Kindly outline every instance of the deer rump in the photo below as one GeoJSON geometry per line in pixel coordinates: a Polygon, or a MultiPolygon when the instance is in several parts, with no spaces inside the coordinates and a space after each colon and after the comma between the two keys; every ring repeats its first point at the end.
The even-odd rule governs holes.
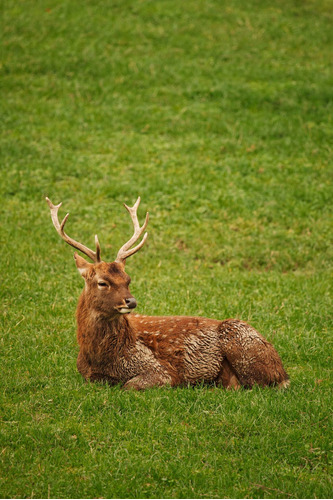
{"type": "Polygon", "coordinates": [[[126,259],[138,251],[146,241],[147,233],[143,234],[148,223],[148,212],[143,227],[138,222],[137,211],[140,201],[140,196],[133,207],[125,206],[130,214],[134,228],[134,234],[120,249],[114,262],[108,263],[101,260],[101,250],[97,236],[95,236],[96,252],[68,236],[63,230],[69,214],[59,224],[58,213],[61,203],[55,207],[47,197],[53,223],[59,235],[70,245],[87,255],[94,263],[89,263],[75,252],[74,256],[76,265],[85,283],[77,308],[77,337],[80,348],[77,363],[78,369],[85,379],[93,381],[106,381],[111,384],[122,383],[125,389],[144,389],[155,386],[169,385],[174,386],[194,384],[201,382],[214,383],[229,388],[275,385],[287,388],[289,380],[275,348],[251,326],[237,319],[217,320],[198,317],[159,317],[130,314],[136,306],[136,301],[129,291],[130,278],[125,271],[126,259]],[[143,235],[141,243],[136,243],[143,235]]]}

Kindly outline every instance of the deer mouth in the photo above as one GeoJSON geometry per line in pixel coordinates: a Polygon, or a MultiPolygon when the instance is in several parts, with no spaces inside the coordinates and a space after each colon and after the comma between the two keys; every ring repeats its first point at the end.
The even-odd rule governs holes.
{"type": "Polygon", "coordinates": [[[137,304],[136,299],[133,297],[129,297],[124,300],[124,303],[116,308],[120,314],[127,314],[131,312],[132,310],[136,308],[137,304]]]}
{"type": "Polygon", "coordinates": [[[117,311],[122,314],[127,314],[131,313],[133,309],[132,309],[125,307],[119,307],[121,308],[117,308],[117,311]]]}

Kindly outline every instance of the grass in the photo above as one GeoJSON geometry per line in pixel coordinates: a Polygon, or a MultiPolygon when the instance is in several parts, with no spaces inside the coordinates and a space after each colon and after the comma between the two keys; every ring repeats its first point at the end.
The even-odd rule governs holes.
{"type": "Polygon", "coordinates": [[[1,225],[1,318],[0,497],[108,498],[248,498],[328,498],[332,491],[332,138],[332,2],[328,0],[286,1],[174,1],[14,1],[6,0],[2,7],[1,225]],[[141,393],[125,393],[118,387],[84,383],[76,371],[75,308],[82,285],[69,250],[53,229],[44,197],[64,202],[64,215],[69,210],[68,232],[89,246],[98,231],[104,259],[112,260],[132,229],[121,202],[132,203],[141,194],[140,216],[150,210],[149,237],[145,248],[128,262],[127,269],[132,278],[131,289],[142,313],[199,315],[218,318],[239,317],[251,323],[275,345],[292,380],[289,391],[261,390],[230,392],[204,386],[190,389],[156,389],[141,393]]]}

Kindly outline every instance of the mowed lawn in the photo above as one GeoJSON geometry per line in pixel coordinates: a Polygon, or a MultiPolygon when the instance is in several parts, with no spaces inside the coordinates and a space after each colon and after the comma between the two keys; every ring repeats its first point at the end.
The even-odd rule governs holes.
{"type": "Polygon", "coordinates": [[[6,0],[2,5],[1,98],[1,189],[0,496],[11,498],[328,498],[332,496],[332,318],[333,8],[332,0],[246,0],[158,0],[63,0],[6,0]],[[150,211],[149,234],[146,246],[126,263],[140,314],[195,315],[217,318],[237,317],[249,322],[276,346],[292,382],[289,390],[263,389],[227,391],[214,387],[162,388],[136,393],[105,385],[85,383],[76,369],[75,308],[83,283],[75,267],[72,250],[55,233],[44,197],[64,204],[60,214],[70,213],[66,232],[92,248],[95,233],[99,234],[103,259],[112,261],[133,230],[123,202],[131,205],[141,195],[140,218],[150,211]]]}

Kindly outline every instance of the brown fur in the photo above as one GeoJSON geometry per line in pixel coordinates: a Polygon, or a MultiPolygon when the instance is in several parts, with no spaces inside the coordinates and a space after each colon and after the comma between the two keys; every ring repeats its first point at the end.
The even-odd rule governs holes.
{"type": "Polygon", "coordinates": [[[270,385],[288,386],[288,378],[276,350],[254,328],[242,321],[234,319],[221,321],[198,317],[155,317],[121,313],[122,308],[126,307],[126,299],[133,299],[128,289],[130,280],[124,269],[124,264],[119,262],[90,264],[75,253],[76,264],[86,283],[78,303],[77,314],[78,331],[77,336],[80,347],[77,363],[78,369],[85,379],[105,381],[111,384],[122,383],[125,389],[133,388],[138,390],[160,385],[193,385],[203,381],[220,385],[226,388],[252,387],[255,383],[261,386],[270,385]],[[101,280],[108,285],[101,287],[101,280]]]}

